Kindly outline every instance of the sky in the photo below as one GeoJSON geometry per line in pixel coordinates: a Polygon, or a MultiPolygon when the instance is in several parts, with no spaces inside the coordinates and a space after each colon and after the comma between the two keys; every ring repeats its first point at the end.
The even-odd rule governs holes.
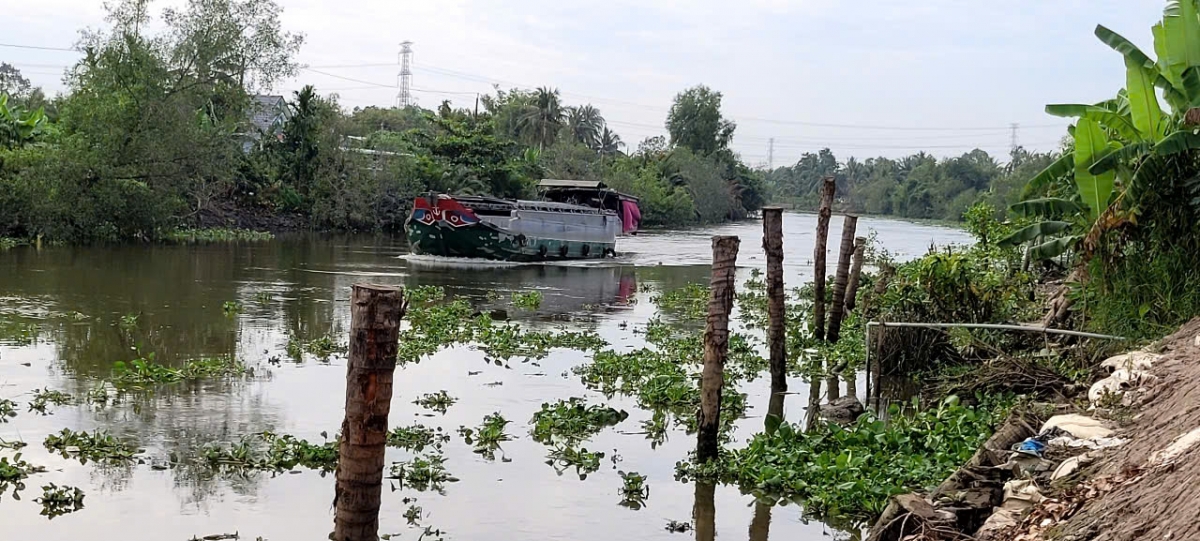
{"type": "MultiPolygon", "coordinates": [[[[284,95],[310,83],[321,93],[336,93],[343,107],[391,106],[396,102],[399,42],[413,41],[413,89],[419,105],[433,109],[447,98],[457,107],[474,107],[476,94],[503,88],[557,87],[566,105],[594,104],[633,151],[643,138],[666,134],[663,122],[675,94],[700,83],[723,93],[723,114],[737,123],[733,147],[749,165],[791,165],[804,153],[828,147],[840,158],[899,157],[922,150],[944,158],[980,148],[1006,161],[1014,130],[1023,147],[1044,151],[1058,149],[1068,121],[1044,114],[1046,103],[1091,103],[1111,98],[1124,83],[1123,59],[1093,36],[1095,24],[1104,24],[1152,52],[1150,26],[1161,17],[1163,0],[907,0],[739,0],[435,0],[280,0],[284,29],[306,36],[297,60],[308,67],[273,90],[284,95]]],[[[36,2],[8,2],[0,44],[68,48],[77,42],[80,29],[103,27],[104,9],[101,0],[40,0],[36,2]]],[[[79,53],[0,46],[0,61],[16,65],[33,82],[53,92],[63,90],[62,70],[79,58],[79,53]]],[[[183,1],[167,0],[151,4],[155,12],[183,1]]]]}

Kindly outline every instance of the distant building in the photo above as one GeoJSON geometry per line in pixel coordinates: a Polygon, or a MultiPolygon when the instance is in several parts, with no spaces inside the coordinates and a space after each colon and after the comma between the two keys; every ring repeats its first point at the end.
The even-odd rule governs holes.
{"type": "Polygon", "coordinates": [[[275,137],[281,137],[284,123],[290,118],[290,111],[283,96],[271,95],[253,95],[251,99],[249,115],[250,126],[246,133],[239,134],[242,138],[242,144],[243,152],[249,152],[264,134],[275,137]]]}

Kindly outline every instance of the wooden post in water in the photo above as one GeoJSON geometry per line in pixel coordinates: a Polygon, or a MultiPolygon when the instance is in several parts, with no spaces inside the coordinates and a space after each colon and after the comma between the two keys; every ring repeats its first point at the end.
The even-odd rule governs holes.
{"type": "Polygon", "coordinates": [[[715,484],[711,481],[697,481],[695,485],[693,515],[694,528],[696,541],[715,541],[715,530],[715,484]]]}
{"type": "Polygon", "coordinates": [[[847,314],[855,309],[857,292],[860,284],[861,274],[867,238],[859,236],[854,239],[854,248],[853,259],[850,271],[849,282],[846,293],[845,308],[847,314]]]}
{"type": "Polygon", "coordinates": [[[356,283],[352,288],[350,344],[347,368],[345,414],[339,448],[339,459],[336,472],[334,541],[377,541],[386,437],[393,385],[393,376],[397,358],[399,326],[406,310],[402,289],[396,287],[356,283]]]}
{"type": "Polygon", "coordinates": [[[857,220],[857,216],[851,215],[845,215],[838,264],[836,272],[827,339],[831,343],[836,343],[840,336],[840,327],[845,314],[845,306],[846,294],[849,278],[849,268],[854,249],[854,242],[857,220]]]}
{"type": "Polygon", "coordinates": [[[814,252],[814,334],[818,340],[825,340],[825,313],[826,307],[825,296],[827,249],[827,242],[832,203],[836,189],[836,183],[834,177],[825,177],[822,184],[814,252]]]}
{"type": "Polygon", "coordinates": [[[704,365],[702,370],[700,386],[701,402],[698,417],[698,435],[697,460],[702,463],[716,458],[718,454],[718,440],[724,363],[727,355],[729,334],[728,321],[734,298],[735,288],[735,265],[740,242],[737,236],[714,236],[712,240],[713,260],[710,283],[710,297],[703,340],[704,344],[704,365]]]}
{"type": "Polygon", "coordinates": [[[785,296],[783,274],[783,254],[782,207],[764,207],[762,211],[764,232],[763,245],[767,260],[766,289],[768,300],[769,325],[767,333],[772,396],[787,392],[786,371],[785,296]]]}

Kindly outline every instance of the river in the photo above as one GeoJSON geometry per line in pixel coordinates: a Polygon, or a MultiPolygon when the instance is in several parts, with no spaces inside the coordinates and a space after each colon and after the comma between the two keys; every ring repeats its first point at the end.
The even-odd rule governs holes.
{"type": "MultiPolygon", "coordinates": [[[[620,241],[621,256],[608,261],[558,265],[452,264],[408,255],[400,237],[297,235],[262,243],[19,248],[0,253],[0,397],[18,401],[18,415],[0,426],[0,440],[27,442],[22,458],[49,470],[30,477],[19,501],[7,493],[0,496],[0,537],[5,539],[184,540],[212,534],[238,532],[242,538],[281,541],[326,539],[332,528],[333,477],[309,470],[221,477],[191,468],[152,468],[171,454],[184,457],[210,442],[237,441],[241,436],[267,430],[320,442],[324,431],[332,438],[343,418],[345,359],[269,362],[282,356],[290,336],[306,339],[330,334],[344,343],[349,323],[349,288],[356,282],[444,286],[449,296],[466,296],[479,305],[505,305],[511,293],[539,289],[545,298],[537,312],[510,308],[512,319],[528,327],[593,329],[618,349],[643,344],[634,331],[655,316],[654,295],[693,282],[707,282],[713,234],[740,236],[739,280],[765,265],[759,221],[701,229],[648,232],[620,241]],[[48,416],[26,410],[34,389],[58,389],[80,396],[110,374],[114,363],[136,358],[138,349],[169,365],[204,356],[234,355],[254,368],[254,376],[241,381],[178,385],[107,408],[78,404],[48,408],[48,416]],[[87,464],[50,454],[41,444],[46,435],[64,429],[103,429],[139,442],[148,463],[121,467],[87,464]],[[80,487],[86,494],[83,510],[48,520],[33,501],[48,482],[80,487]],[[241,303],[241,313],[224,313],[226,301],[241,303]],[[122,316],[134,316],[137,325],[119,325],[122,316]]],[[[502,444],[506,460],[485,461],[455,434],[445,449],[447,469],[461,481],[448,485],[445,494],[384,489],[379,531],[414,540],[420,535],[402,516],[413,496],[424,511],[422,523],[442,530],[448,540],[548,539],[571,540],[723,538],[814,540],[853,535],[803,517],[799,506],[756,506],[754,498],[726,485],[707,491],[673,480],[674,465],[696,446],[694,437],[675,431],[656,449],[640,434],[640,421],[650,417],[627,398],[608,399],[587,390],[569,369],[584,359],[582,352],[557,350],[541,361],[495,366],[470,347],[455,347],[397,370],[390,425],[423,424],[453,429],[478,425],[485,414],[503,412],[514,440],[502,444]],[[576,396],[630,410],[631,418],[594,436],[585,446],[608,453],[600,470],[582,480],[570,470],[560,475],[546,463],[546,447],[530,439],[528,421],[542,403],[576,396]],[[641,472],[651,488],[646,507],[636,511],[619,505],[620,470],[641,472]],[[443,415],[430,416],[411,402],[419,395],[442,389],[460,400],[443,415]],[[707,509],[696,532],[669,533],[667,521],[691,522],[694,509],[707,509]]],[[[875,232],[878,242],[901,260],[921,255],[932,245],[970,242],[968,234],[956,229],[877,218],[861,218],[858,233],[875,232]]],[[[815,215],[790,213],[785,216],[785,286],[794,288],[810,278],[815,215]]],[[[751,407],[734,432],[735,446],[762,428],[769,382],[763,378],[742,386],[751,407]]],[[[797,380],[784,410],[791,421],[803,415],[806,390],[797,380]]],[[[834,217],[830,235],[830,274],[836,262],[841,217],[834,217]]],[[[408,457],[403,451],[388,449],[389,461],[408,457]]]]}

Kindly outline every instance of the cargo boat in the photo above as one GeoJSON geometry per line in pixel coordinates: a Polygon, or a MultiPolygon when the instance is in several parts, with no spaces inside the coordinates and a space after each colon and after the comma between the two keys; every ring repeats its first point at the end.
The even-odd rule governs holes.
{"type": "Polygon", "coordinates": [[[524,200],[460,195],[430,194],[416,198],[412,211],[405,223],[405,230],[412,252],[416,254],[526,262],[604,258],[615,256],[617,238],[622,235],[636,233],[641,219],[636,198],[610,189],[601,182],[545,179],[539,183],[540,200],[524,200]]]}

